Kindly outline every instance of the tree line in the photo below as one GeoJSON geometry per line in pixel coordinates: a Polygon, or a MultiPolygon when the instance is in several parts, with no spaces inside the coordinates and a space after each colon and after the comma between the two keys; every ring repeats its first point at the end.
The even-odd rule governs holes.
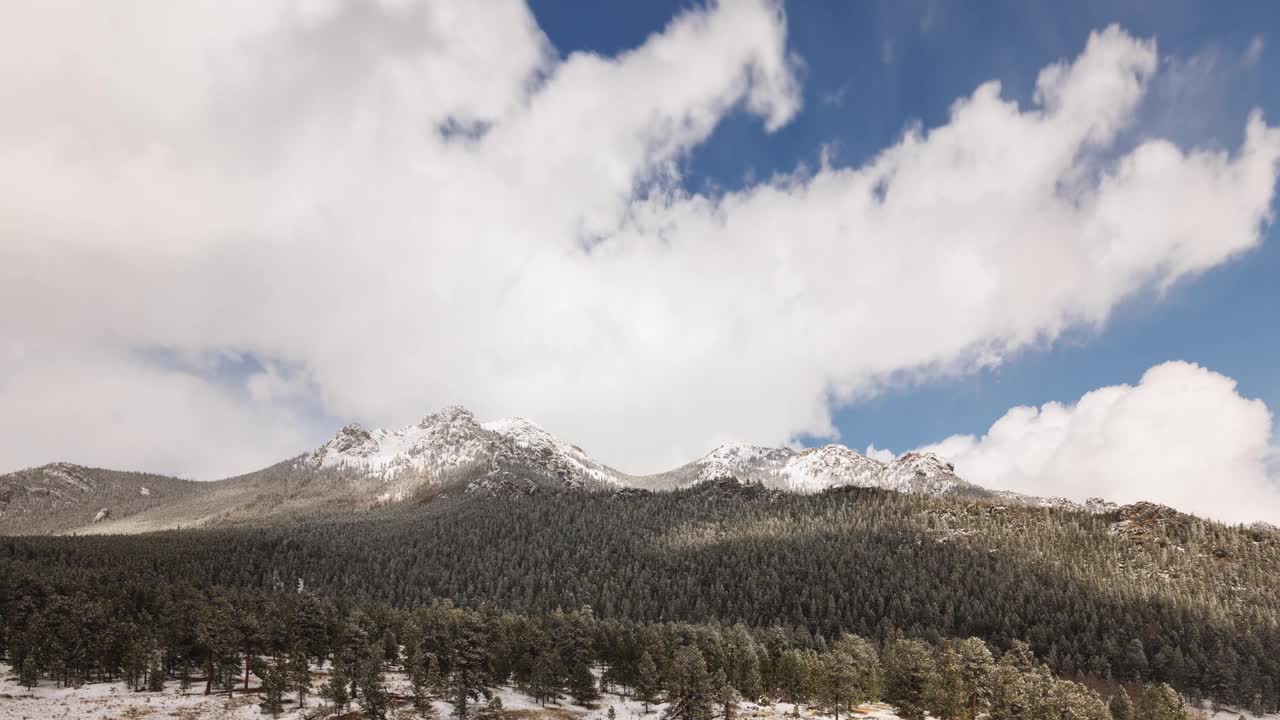
{"type": "Polygon", "coordinates": [[[291,704],[323,703],[327,711],[341,713],[355,708],[372,720],[384,720],[390,708],[405,704],[427,719],[437,716],[436,701],[444,701],[461,720],[497,718],[502,706],[494,688],[507,685],[543,704],[567,701],[593,707],[607,691],[632,698],[649,710],[661,704],[663,720],[733,720],[742,702],[812,707],[839,720],[863,703],[884,700],[908,720],[922,720],[926,714],[945,720],[1172,720],[1187,716],[1183,698],[1167,684],[1136,686],[1136,698],[1120,685],[1108,698],[1078,682],[1058,677],[1020,641],[1001,652],[977,638],[949,639],[932,644],[896,635],[881,643],[847,633],[830,640],[792,625],[751,628],[741,624],[642,623],[597,618],[590,608],[530,615],[500,610],[490,603],[470,610],[446,601],[401,610],[379,603],[345,601],[302,592],[213,589],[130,580],[103,586],[85,577],[43,573],[0,562],[8,577],[0,597],[5,657],[28,687],[44,682],[73,686],[92,681],[122,681],[138,692],[159,692],[174,684],[188,692],[254,691],[264,711],[275,716],[291,704]],[[408,677],[408,693],[390,691],[386,674],[394,671],[408,677]],[[317,669],[325,668],[325,680],[317,685],[317,669]]]}
{"type": "Polygon", "coordinates": [[[426,606],[443,598],[473,609],[489,601],[502,610],[543,618],[558,609],[588,606],[604,621],[744,625],[756,632],[781,624],[829,644],[847,634],[866,638],[881,648],[896,638],[917,639],[934,648],[948,638],[978,637],[1001,653],[1020,641],[1058,677],[1170,685],[1194,701],[1206,698],[1262,712],[1280,711],[1280,540],[1266,532],[1225,526],[1185,516],[1148,523],[1057,508],[1006,507],[970,500],[854,489],[809,496],[709,491],[705,488],[648,495],[538,494],[528,497],[465,497],[401,504],[343,521],[182,531],[123,537],[0,538],[0,558],[57,577],[125,581],[264,590],[291,587],[300,577],[309,591],[339,601],[355,599],[404,608],[426,606]]]}

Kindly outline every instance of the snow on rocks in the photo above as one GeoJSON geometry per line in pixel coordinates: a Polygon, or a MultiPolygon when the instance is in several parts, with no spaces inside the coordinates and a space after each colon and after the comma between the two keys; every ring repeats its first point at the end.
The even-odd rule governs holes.
{"type": "Polygon", "coordinates": [[[779,471],[794,454],[792,450],[785,448],[770,448],[743,443],[729,443],[718,447],[697,461],[699,467],[695,482],[709,481],[731,477],[746,480],[756,480],[760,474],[779,471]]]}
{"type": "Polygon", "coordinates": [[[390,478],[402,473],[438,471],[467,464],[479,458],[485,451],[485,433],[470,412],[461,407],[451,406],[423,418],[419,423],[392,431],[380,429],[369,431],[357,424],[351,424],[341,429],[333,439],[311,454],[311,459],[321,467],[340,467],[361,470],[369,475],[390,478]]]}
{"type": "Polygon", "coordinates": [[[971,486],[956,476],[952,465],[935,455],[909,453],[887,464],[868,457],[843,445],[835,444],[800,450],[788,448],[770,448],[742,443],[734,443],[721,446],[692,464],[697,469],[679,484],[683,486],[729,477],[789,492],[814,493],[837,487],[869,487],[916,493],[943,494],[971,486]]]}
{"type": "Polygon", "coordinates": [[[933,453],[907,453],[888,464],[879,487],[904,492],[915,492],[933,494],[941,494],[949,492],[964,484],[955,474],[954,466],[933,453]]]}
{"type": "Polygon", "coordinates": [[[635,478],[594,460],[583,449],[559,438],[527,419],[515,417],[481,423],[465,408],[452,406],[425,417],[421,422],[396,430],[369,430],[355,423],[342,428],[331,441],[305,457],[305,461],[319,468],[338,468],[390,484],[392,499],[403,497],[416,483],[427,482],[462,468],[480,467],[467,489],[484,492],[515,488],[514,481],[522,476],[537,486],[616,488],[634,487],[671,488],[734,478],[742,482],[790,492],[815,493],[836,487],[867,487],[928,494],[945,494],[975,487],[957,477],[952,464],[930,453],[908,453],[886,464],[840,444],[830,444],[816,448],[768,447],[738,442],[723,445],[682,468],[646,478],[635,478]]]}
{"type": "Polygon", "coordinates": [[[785,480],[786,489],[801,492],[817,492],[830,487],[845,486],[879,487],[886,473],[885,465],[843,445],[829,444],[823,447],[804,450],[792,457],[782,470],[781,475],[785,480]]]}
{"type": "Polygon", "coordinates": [[[622,474],[592,459],[579,447],[563,441],[529,420],[517,417],[500,419],[481,424],[484,429],[506,437],[518,447],[532,453],[534,457],[540,459],[562,477],[588,477],[605,483],[618,484],[622,474]]]}
{"type": "Polygon", "coordinates": [[[43,467],[42,471],[45,477],[59,481],[81,492],[89,492],[97,485],[94,481],[84,470],[81,466],[63,462],[57,462],[43,467]]]}
{"type": "MultiPolygon", "coordinates": [[[[464,468],[478,467],[478,473],[468,490],[483,490],[510,486],[513,476],[535,474],[540,484],[558,484],[564,487],[618,484],[621,474],[590,458],[582,449],[561,440],[532,422],[519,418],[508,418],[481,424],[466,408],[451,406],[425,417],[418,423],[395,430],[368,430],[357,424],[345,426],[329,442],[306,456],[303,461],[320,468],[337,468],[388,482],[415,478],[428,482],[464,468]]],[[[398,482],[393,497],[398,499],[410,490],[413,483],[398,482]]]]}

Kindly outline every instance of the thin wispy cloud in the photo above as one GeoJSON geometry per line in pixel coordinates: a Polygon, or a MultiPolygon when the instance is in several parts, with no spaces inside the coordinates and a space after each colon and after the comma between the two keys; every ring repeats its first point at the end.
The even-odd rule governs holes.
{"type": "Polygon", "coordinates": [[[1242,57],[1243,64],[1247,66],[1252,66],[1257,64],[1261,59],[1265,50],[1265,39],[1260,35],[1255,35],[1251,40],[1242,57]]]}

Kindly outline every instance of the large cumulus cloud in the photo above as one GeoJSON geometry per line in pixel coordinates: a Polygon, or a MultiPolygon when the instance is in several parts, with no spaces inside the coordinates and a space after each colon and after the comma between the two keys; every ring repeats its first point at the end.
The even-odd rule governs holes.
{"type": "Polygon", "coordinates": [[[1235,522],[1262,520],[1280,523],[1280,482],[1267,474],[1272,445],[1272,415],[1261,400],[1242,398],[1233,379],[1187,362],[1168,362],[1149,369],[1136,385],[1109,386],[1091,391],[1072,404],[1051,402],[1039,407],[1024,406],[1011,409],[982,436],[958,435],[923,449],[949,457],[963,476],[987,486],[1040,495],[1063,496],[1078,500],[1099,496],[1124,503],[1150,499],[1190,512],[1235,522]]]}
{"type": "Polygon", "coordinates": [[[1118,146],[1160,65],[1155,44],[1110,27],[1093,35],[1079,55],[1044,68],[1029,106],[1007,99],[994,81],[955,101],[946,124],[912,130],[861,167],[825,165],[712,196],[682,190],[680,163],[731,110],[746,109],[769,133],[800,113],[800,61],[788,52],[782,9],[768,2],[734,2],[690,10],[628,53],[558,55],[522,3],[138,2],[109,8],[72,2],[10,3],[0,13],[0,298],[0,467],[67,459],[213,476],[264,465],[319,438],[268,429],[308,426],[304,407],[380,425],[405,423],[446,402],[464,402],[481,415],[525,414],[626,471],[670,467],[727,438],[769,443],[831,432],[831,408],[882,388],[899,377],[969,371],[1081,324],[1098,325],[1124,299],[1224,262],[1258,244],[1273,196],[1280,133],[1256,115],[1244,121],[1243,142],[1229,151],[1181,147],[1153,138],[1118,146]],[[272,368],[244,380],[203,372],[218,359],[247,357],[272,368]],[[218,418],[182,433],[154,419],[173,415],[177,396],[191,415],[218,418]],[[96,406],[131,443],[99,437],[96,406]]]}

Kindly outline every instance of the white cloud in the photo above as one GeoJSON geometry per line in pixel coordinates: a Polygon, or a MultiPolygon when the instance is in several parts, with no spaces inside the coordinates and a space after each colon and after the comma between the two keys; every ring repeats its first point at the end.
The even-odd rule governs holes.
{"type": "Polygon", "coordinates": [[[1255,35],[1251,40],[1242,57],[1242,63],[1247,66],[1255,65],[1261,58],[1265,50],[1265,41],[1262,35],[1255,35]]]}
{"type": "MultiPolygon", "coordinates": [[[[86,355],[76,348],[43,348],[32,354],[0,346],[0,366],[7,372],[0,379],[0,395],[6,408],[21,410],[0,412],[0,435],[7,456],[20,458],[18,465],[60,459],[117,469],[178,469],[188,477],[218,477],[265,464],[261,448],[299,448],[306,442],[307,423],[286,405],[266,404],[179,369],[162,370],[141,365],[126,353],[107,350],[86,355]]],[[[284,453],[266,462],[283,460],[284,453]]]]}
{"type": "Polygon", "coordinates": [[[1164,503],[1185,511],[1234,522],[1262,520],[1280,523],[1280,480],[1268,476],[1267,463],[1272,441],[1272,416],[1262,401],[1239,396],[1235,380],[1187,362],[1168,362],[1147,370],[1138,384],[1105,387],[1087,393],[1072,405],[1048,403],[1040,407],[1015,407],[994,423],[984,436],[957,435],[921,450],[936,452],[952,461],[963,477],[991,488],[1081,500],[1096,496],[1123,502],[1146,500],[1164,503]]]}
{"type": "Polygon", "coordinates": [[[0,357],[0,468],[73,456],[88,461],[202,474],[247,470],[304,449],[308,440],[259,429],[293,416],[302,392],[332,415],[383,425],[403,424],[447,402],[464,402],[482,416],[527,415],[621,468],[638,472],[673,466],[728,438],[769,444],[832,431],[830,410],[906,377],[962,372],[1052,339],[1069,326],[1101,324],[1118,301],[1222,263],[1257,245],[1272,202],[1280,133],[1253,116],[1241,147],[1228,154],[1145,140],[1129,151],[1114,146],[1157,70],[1156,47],[1114,28],[1093,35],[1080,57],[1044,69],[1030,108],[1005,99],[994,81],[957,100],[944,126],[913,130],[862,167],[823,166],[714,196],[680,190],[680,163],[733,108],[745,108],[774,130],[800,112],[799,61],[788,53],[781,10],[767,2],[733,2],[687,13],[632,51],[615,57],[554,54],[527,8],[517,3],[189,3],[139,2],[109,9],[66,1],[0,8],[0,306],[0,333],[13,351],[0,357]],[[228,353],[254,355],[271,369],[239,388],[205,381],[199,399],[224,419],[186,437],[153,436],[151,417],[172,412],[171,367],[145,359],[154,348],[187,358],[228,353]],[[115,439],[63,434],[59,417],[79,407],[121,401],[107,373],[93,385],[83,379],[105,357],[130,382],[129,413],[112,430],[133,437],[131,462],[115,439]],[[200,460],[210,444],[223,449],[221,465],[200,460]]]}
{"type": "Polygon", "coordinates": [[[895,453],[887,449],[878,448],[873,444],[869,444],[864,454],[868,457],[885,463],[892,462],[896,457],[895,453]]]}

